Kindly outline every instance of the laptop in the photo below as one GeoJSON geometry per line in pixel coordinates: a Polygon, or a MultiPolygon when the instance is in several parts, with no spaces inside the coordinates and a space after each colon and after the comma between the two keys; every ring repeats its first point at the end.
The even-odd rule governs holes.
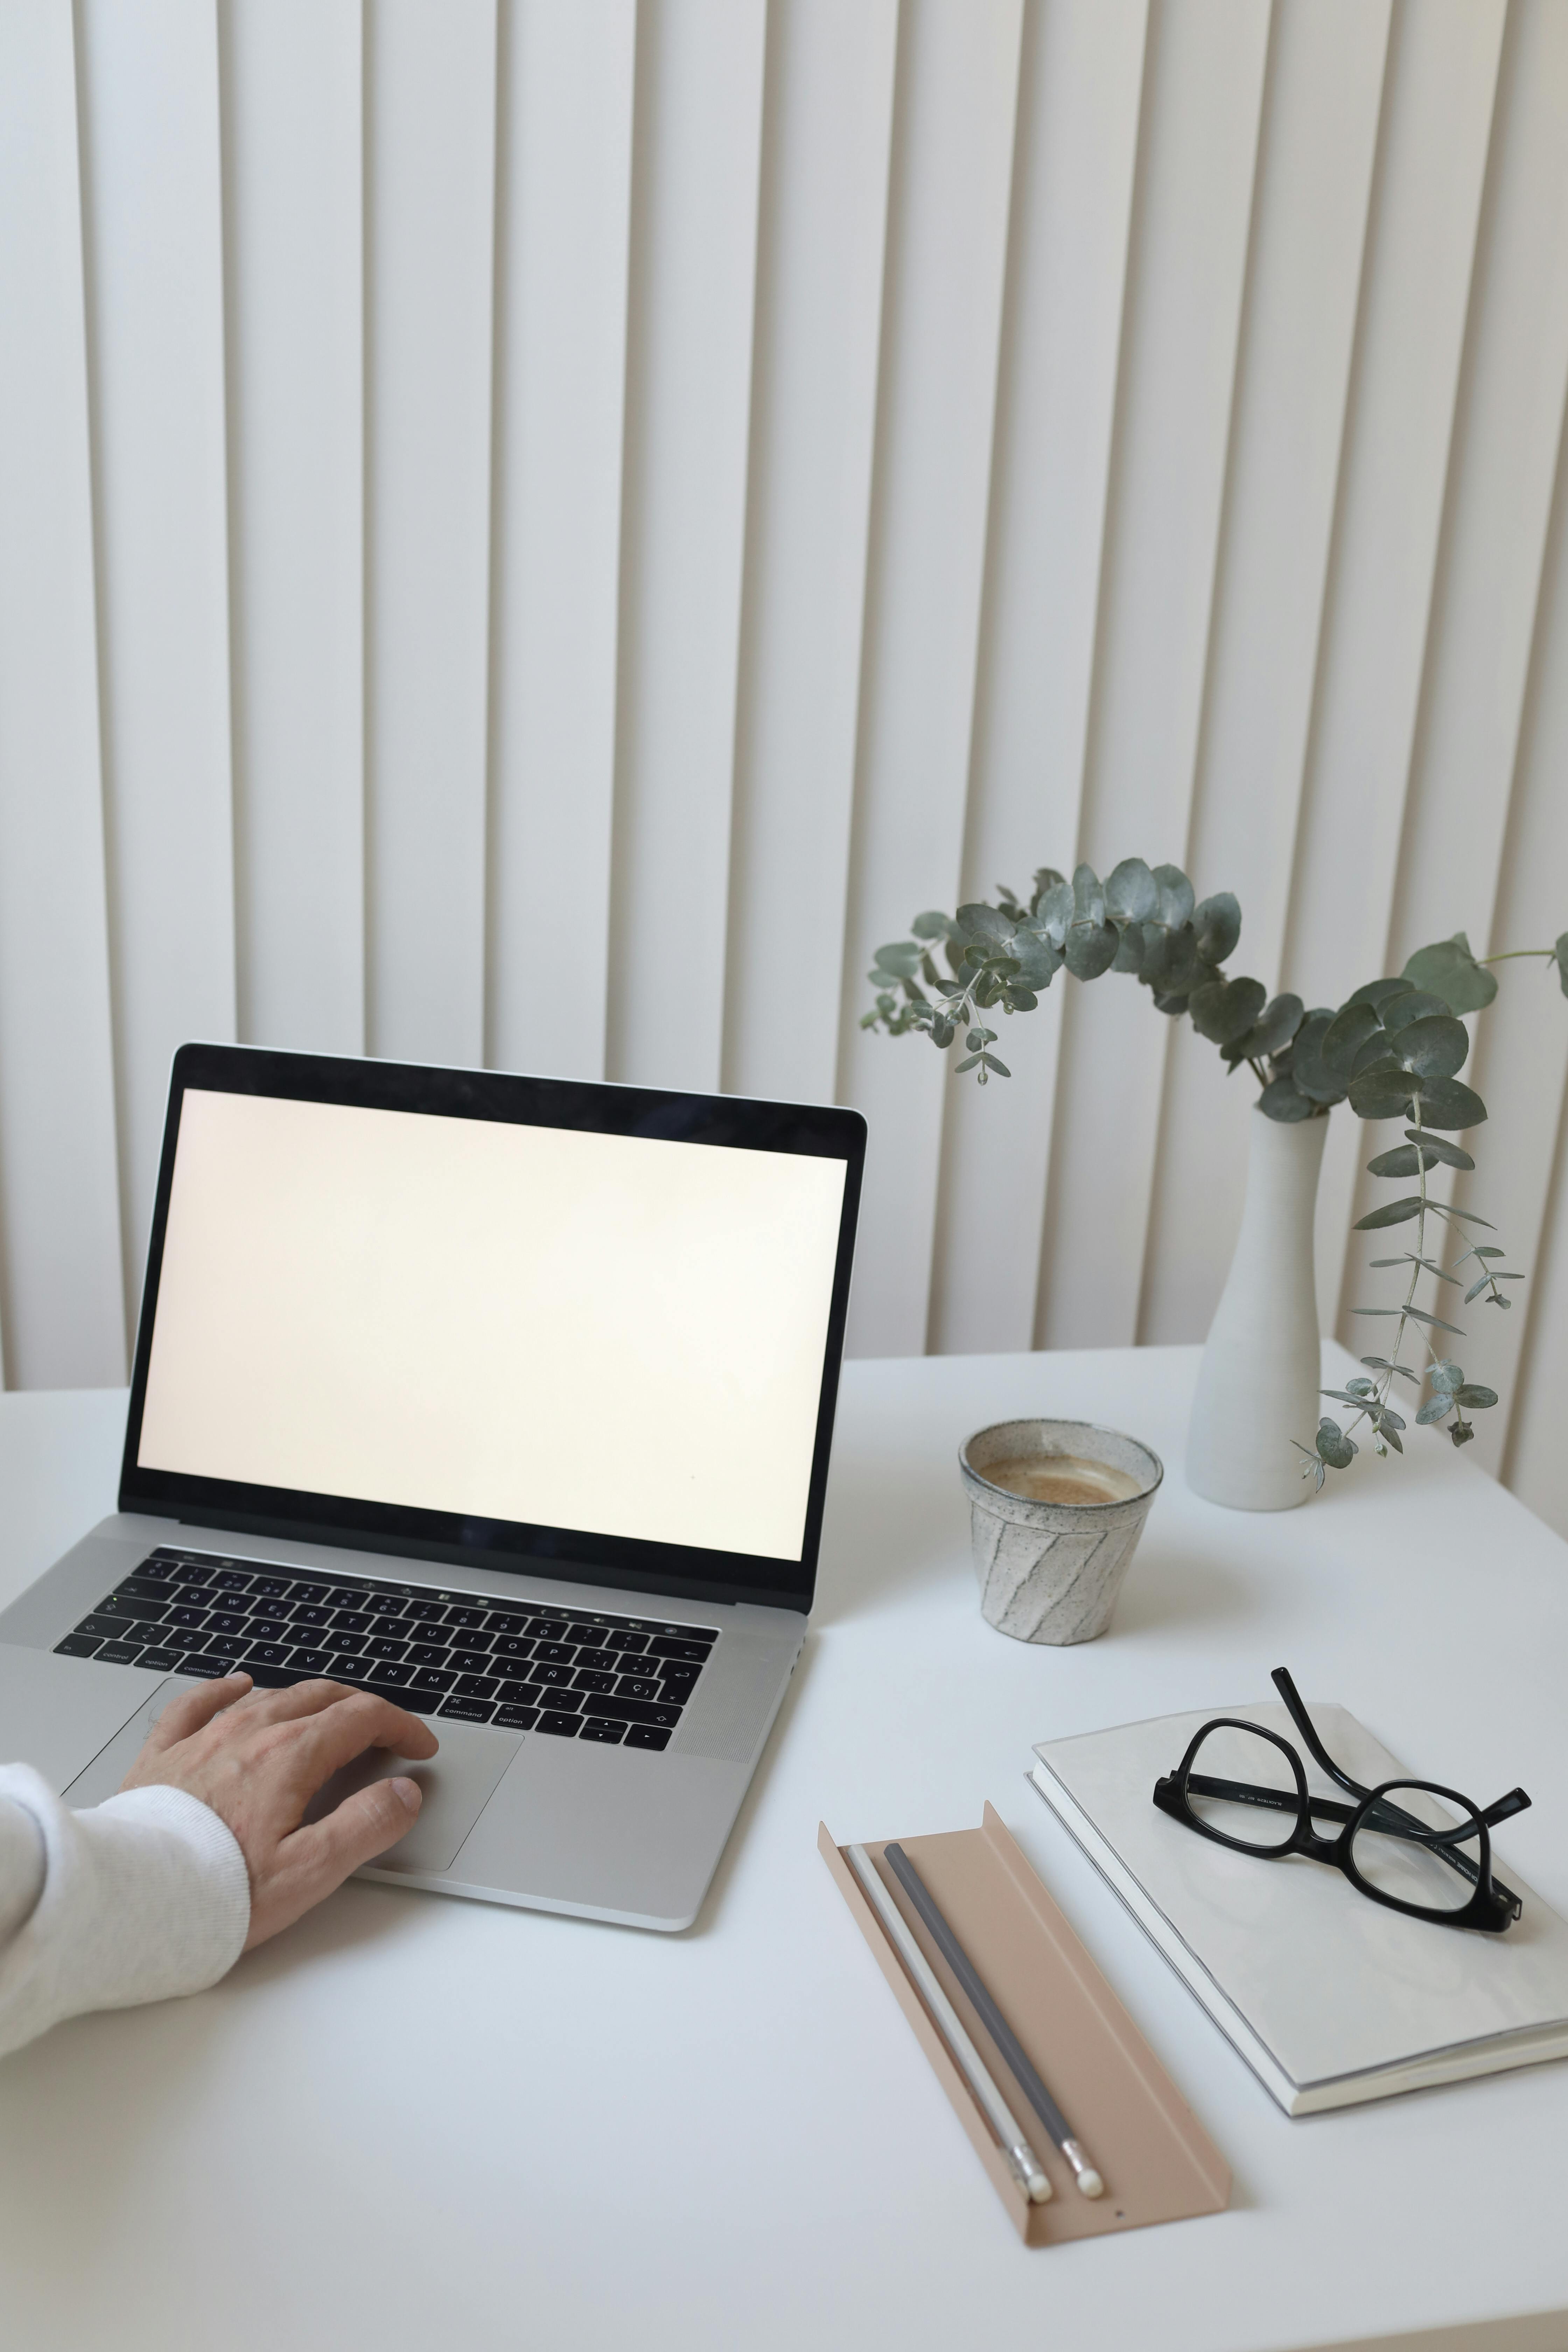
{"type": "Polygon", "coordinates": [[[193,1043],[174,1056],[128,1412],[118,1507],[0,1615],[0,1753],[30,1762],[77,1807],[111,1795],[163,1706],[194,1681],[243,1667],[262,1685],[321,1676],[382,1693],[432,1722],[441,1750],[428,1766],[376,1753],[323,1791],[322,1807],[375,1775],[410,1769],[426,1791],[416,1824],[363,1877],[670,1932],[693,1923],[800,1654],[813,1596],[866,1137],[860,1115],[845,1109],[193,1043]]]}

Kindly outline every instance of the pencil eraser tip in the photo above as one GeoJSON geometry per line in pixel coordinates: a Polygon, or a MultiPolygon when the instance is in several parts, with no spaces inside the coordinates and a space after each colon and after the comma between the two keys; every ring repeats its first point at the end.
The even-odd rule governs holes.
{"type": "Polygon", "coordinates": [[[1097,2199],[1104,2193],[1104,2183],[1099,2172],[1091,2168],[1086,2169],[1078,2176],[1078,2185],[1080,2191],[1087,2198],[1097,2199]]]}

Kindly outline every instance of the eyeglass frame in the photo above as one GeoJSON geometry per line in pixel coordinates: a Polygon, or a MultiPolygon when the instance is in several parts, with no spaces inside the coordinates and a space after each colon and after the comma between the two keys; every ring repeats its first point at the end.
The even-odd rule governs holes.
{"type": "MultiPolygon", "coordinates": [[[[1157,1780],[1152,1801],[1160,1811],[1202,1836],[1254,1858],[1274,1860],[1298,1854],[1339,1868],[1360,1894],[1394,1910],[1436,1924],[1501,1933],[1522,1915],[1522,1899],[1491,1874],[1489,1827],[1528,1808],[1532,1801],[1518,1787],[1483,1811],[1460,1792],[1426,1780],[1403,1777],[1366,1790],[1334,1762],[1321,1741],[1287,1670],[1279,1668],[1270,1676],[1310,1753],[1323,1771],[1358,1801],[1352,1806],[1310,1795],[1300,1755],[1284,1737],[1258,1724],[1231,1717],[1214,1717],[1195,1733],[1177,1770],[1157,1780]],[[1205,1738],[1221,1728],[1236,1728],[1268,1741],[1289,1759],[1296,1782],[1296,1826],[1289,1839],[1274,1847],[1251,1844],[1204,1822],[1190,1806],[1191,1767],[1205,1738]],[[1394,1803],[1383,1808],[1389,1820],[1376,1824],[1394,1835],[1412,1837],[1475,1885],[1468,1904],[1452,1911],[1410,1902],[1374,1886],[1362,1875],[1352,1858],[1355,1835],[1391,1790],[1419,1789],[1460,1808],[1466,1819],[1448,1830],[1436,1831],[1394,1803]],[[1344,1824],[1334,1839],[1320,1838],[1312,1828],[1314,1814],[1344,1824]],[[1479,1832],[1479,1849],[1476,1861],[1452,1849],[1459,1837],[1468,1840],[1479,1832]]],[[[1199,1775],[1200,1791],[1286,1811],[1286,1791],[1199,1775]]]]}

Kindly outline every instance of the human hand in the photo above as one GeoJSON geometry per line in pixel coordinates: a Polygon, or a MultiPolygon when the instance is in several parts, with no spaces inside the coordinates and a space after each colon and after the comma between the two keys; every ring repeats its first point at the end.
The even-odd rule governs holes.
{"type": "Polygon", "coordinates": [[[252,1689],[249,1675],[237,1674],[191,1688],[174,1698],[156,1723],[121,1787],[171,1784],[205,1801],[229,1827],[244,1854],[251,1883],[251,1917],[247,1950],[288,1927],[405,1834],[421,1809],[421,1790],[411,1779],[381,1780],[346,1798],[319,1822],[301,1827],[303,1814],[322,1786],[342,1767],[372,1747],[423,1761],[435,1755],[439,1743],[425,1723],[384,1699],[320,1679],[277,1689],[252,1689]]]}

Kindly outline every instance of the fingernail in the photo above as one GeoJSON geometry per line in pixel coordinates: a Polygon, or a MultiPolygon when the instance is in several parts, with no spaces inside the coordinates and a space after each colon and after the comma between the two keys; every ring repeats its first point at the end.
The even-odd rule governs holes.
{"type": "Polygon", "coordinates": [[[412,1780],[403,1777],[397,1777],[391,1780],[389,1784],[400,1801],[411,1814],[417,1812],[422,1801],[420,1789],[412,1780]]]}

